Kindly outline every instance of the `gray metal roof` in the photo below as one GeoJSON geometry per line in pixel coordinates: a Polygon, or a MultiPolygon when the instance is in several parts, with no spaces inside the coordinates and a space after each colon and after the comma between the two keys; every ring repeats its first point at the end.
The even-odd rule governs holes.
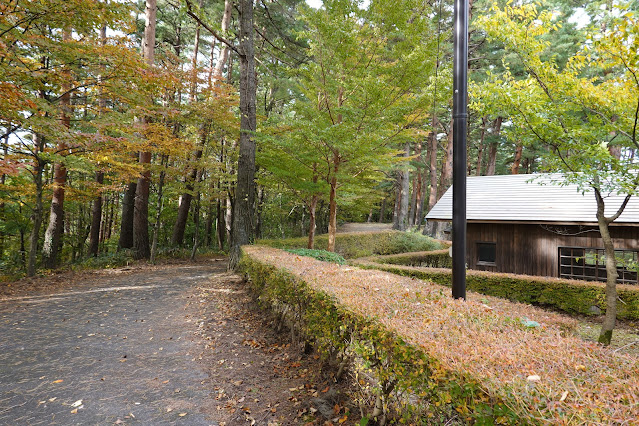
{"type": "MultiPolygon", "coordinates": [[[[531,174],[527,175],[510,175],[467,177],[467,221],[472,222],[524,222],[547,223],[581,223],[596,224],[596,202],[594,192],[590,191],[582,195],[575,184],[563,186],[550,183],[563,179],[561,174],[531,174]]],[[[452,188],[451,186],[426,216],[427,220],[452,220],[452,188]]],[[[622,214],[614,223],[639,224],[639,196],[633,196],[622,214]]],[[[619,195],[610,195],[605,199],[607,216],[613,216],[625,198],[619,195]]]]}

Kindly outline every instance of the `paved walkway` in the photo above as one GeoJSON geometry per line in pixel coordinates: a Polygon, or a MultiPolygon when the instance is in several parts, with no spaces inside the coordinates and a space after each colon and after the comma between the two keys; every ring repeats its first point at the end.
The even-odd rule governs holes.
{"type": "Polygon", "coordinates": [[[70,425],[139,423],[158,425],[165,424],[208,425],[213,424],[200,409],[210,397],[205,381],[208,376],[195,361],[199,349],[194,332],[198,327],[190,306],[195,296],[196,285],[205,281],[213,274],[224,271],[225,262],[212,262],[205,265],[182,265],[111,275],[99,275],[94,283],[56,294],[0,301],[0,424],[49,424],[70,425]]]}

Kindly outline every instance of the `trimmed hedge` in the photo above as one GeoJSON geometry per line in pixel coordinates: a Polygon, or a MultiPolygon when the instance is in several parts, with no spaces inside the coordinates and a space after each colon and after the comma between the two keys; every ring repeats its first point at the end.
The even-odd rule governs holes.
{"type": "Polygon", "coordinates": [[[502,402],[487,395],[480,384],[453,372],[447,371],[434,359],[418,346],[407,344],[405,340],[371,317],[362,315],[339,303],[334,296],[313,288],[297,276],[246,252],[248,247],[243,247],[239,270],[248,276],[252,292],[258,296],[260,304],[274,311],[288,322],[289,326],[297,331],[302,339],[313,344],[326,360],[335,364],[350,363],[350,367],[373,375],[378,385],[372,396],[377,399],[373,412],[363,417],[361,424],[368,424],[368,420],[379,422],[384,418],[391,407],[391,396],[395,396],[392,408],[399,411],[403,417],[402,422],[429,424],[438,419],[437,423],[443,423],[448,419],[455,418],[463,423],[474,422],[481,424],[523,424],[518,415],[502,402]],[[411,394],[411,403],[405,398],[396,396],[411,394]],[[380,405],[383,410],[375,411],[380,405]]]}
{"type": "Polygon", "coordinates": [[[327,356],[340,362],[351,360],[354,369],[372,374],[377,382],[377,403],[373,415],[379,422],[392,399],[397,405],[405,422],[428,424],[447,423],[508,424],[630,424],[638,419],[639,359],[563,334],[561,323],[571,323],[571,319],[522,304],[508,302],[501,299],[469,293],[467,301],[451,299],[444,287],[414,279],[394,276],[385,272],[360,270],[297,256],[274,249],[254,246],[244,247],[241,268],[249,275],[252,288],[261,301],[278,312],[327,356]]]}
{"type": "Polygon", "coordinates": [[[452,260],[447,249],[440,250],[403,253],[384,256],[374,256],[369,259],[377,263],[421,267],[448,268],[452,268],[452,260]]]}
{"type": "MultiPolygon", "coordinates": [[[[557,309],[571,314],[592,315],[599,315],[596,308],[605,313],[605,283],[572,280],[471,270],[467,270],[466,279],[467,289],[479,293],[515,301],[557,309]]],[[[388,257],[377,263],[377,258],[372,257],[367,259],[357,260],[353,262],[358,266],[386,271],[403,276],[408,276],[434,282],[441,285],[451,286],[452,278],[452,273],[450,269],[438,268],[420,268],[398,265],[390,265],[392,258],[388,257]]],[[[617,305],[617,318],[629,320],[639,320],[639,286],[617,285],[618,295],[622,302],[617,305]]]]}
{"type": "MultiPolygon", "coordinates": [[[[399,253],[436,250],[442,248],[442,243],[429,237],[416,233],[393,231],[377,232],[337,233],[336,238],[336,252],[347,259],[351,259],[376,255],[389,255],[399,253]]],[[[298,238],[263,240],[259,240],[256,244],[282,249],[290,249],[307,248],[307,238],[298,238]]],[[[326,250],[328,243],[328,237],[325,233],[315,237],[315,249],[326,250]]]]}

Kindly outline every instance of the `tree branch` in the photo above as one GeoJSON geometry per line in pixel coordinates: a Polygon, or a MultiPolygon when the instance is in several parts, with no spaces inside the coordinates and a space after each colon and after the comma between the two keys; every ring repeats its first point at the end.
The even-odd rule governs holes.
{"type": "Polygon", "coordinates": [[[202,20],[193,10],[193,5],[190,0],[184,0],[187,7],[186,13],[210,33],[219,41],[224,44],[238,55],[242,56],[237,47],[232,43],[221,35],[209,25],[202,20]]]}
{"type": "Polygon", "coordinates": [[[625,196],[625,198],[621,205],[617,211],[613,216],[609,218],[605,218],[608,223],[611,223],[615,221],[623,212],[631,197],[631,195],[630,194],[625,196]]]}

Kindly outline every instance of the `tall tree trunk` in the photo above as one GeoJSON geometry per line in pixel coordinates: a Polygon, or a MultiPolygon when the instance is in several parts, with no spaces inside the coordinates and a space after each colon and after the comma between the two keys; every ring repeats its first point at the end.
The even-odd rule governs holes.
{"type": "Polygon", "coordinates": [[[413,190],[414,192],[413,199],[410,211],[410,219],[409,225],[411,226],[420,225],[421,219],[422,191],[423,184],[422,183],[422,173],[423,169],[419,168],[416,172],[414,180],[415,184],[413,190]]]}
{"type": "Polygon", "coordinates": [[[609,224],[613,222],[623,211],[630,197],[628,195],[615,215],[611,218],[605,217],[605,202],[599,190],[595,188],[595,195],[597,203],[597,217],[600,234],[604,245],[607,277],[605,293],[606,305],[606,310],[598,341],[605,345],[610,345],[614,328],[616,324],[617,308],[617,294],[616,285],[618,276],[617,269],[617,263],[614,251],[614,244],[609,229],[609,224]]]}
{"type": "Polygon", "coordinates": [[[149,229],[148,212],[150,188],[150,183],[151,173],[149,168],[151,160],[151,152],[141,152],[139,156],[139,162],[147,167],[142,173],[137,183],[136,191],[134,215],[133,226],[134,231],[133,236],[133,254],[135,259],[148,259],[150,256],[150,248],[149,229]]]}
{"type": "Polygon", "coordinates": [[[392,224],[392,229],[398,229],[399,225],[399,212],[401,200],[401,194],[402,188],[401,181],[401,177],[399,173],[397,173],[396,181],[394,186],[396,191],[395,196],[393,211],[392,224]]]}
{"type": "MultiPolygon", "coordinates": [[[[309,206],[309,216],[310,216],[308,232],[308,240],[307,249],[314,249],[314,241],[316,229],[316,214],[317,204],[319,200],[319,194],[313,194],[309,206]]],[[[317,185],[318,179],[318,174],[314,173],[313,178],[313,183],[317,185]]],[[[313,167],[315,173],[317,166],[317,163],[314,163],[313,167]]]]}
{"type": "MultiPolygon", "coordinates": [[[[54,166],[54,185],[49,217],[49,223],[45,233],[43,248],[43,256],[42,260],[44,268],[53,269],[58,265],[64,222],[64,201],[67,178],[67,170],[63,163],[57,162],[54,166]]],[[[68,131],[70,127],[71,113],[70,105],[71,97],[71,75],[69,69],[65,67],[63,71],[64,81],[61,86],[62,92],[60,99],[61,110],[60,121],[63,127],[68,131]]],[[[59,154],[64,155],[68,149],[64,135],[62,139],[57,145],[57,150],[59,154]]],[[[71,31],[64,30],[62,36],[63,43],[71,41],[71,31]]]]}
{"type": "MultiPolygon", "coordinates": [[[[193,168],[190,174],[186,179],[186,191],[181,195],[178,210],[178,214],[174,226],[171,241],[171,245],[180,247],[183,243],[185,230],[188,219],[194,188],[193,184],[197,177],[198,173],[198,163],[202,156],[207,137],[206,125],[201,128],[200,145],[194,155],[194,163],[196,164],[193,168]]],[[[198,24],[196,28],[192,62],[192,69],[190,93],[190,98],[192,105],[197,101],[197,57],[199,49],[200,37],[200,25],[198,24]]],[[[199,6],[202,7],[202,0],[199,0],[199,6]]]]}
{"type": "Polygon", "coordinates": [[[27,276],[35,276],[39,236],[43,218],[43,179],[45,163],[40,157],[40,153],[44,150],[45,142],[43,135],[35,134],[36,148],[35,169],[32,174],[35,186],[35,203],[32,215],[32,229],[30,237],[29,255],[27,269],[27,276]]]}
{"type": "Polygon", "coordinates": [[[338,185],[337,176],[337,172],[338,174],[341,159],[338,150],[333,150],[333,172],[330,181],[329,210],[328,240],[327,251],[334,252],[335,250],[337,223],[337,183],[338,185]]]}
{"type": "Polygon", "coordinates": [[[407,159],[405,164],[399,172],[400,193],[399,207],[398,209],[397,222],[393,228],[402,231],[407,230],[408,219],[409,192],[410,188],[408,164],[408,158],[410,155],[410,145],[406,142],[404,157],[407,159]]]}
{"type": "Polygon", "coordinates": [[[426,180],[426,169],[422,168],[420,175],[420,181],[421,185],[418,189],[418,195],[416,216],[415,222],[419,230],[423,224],[423,212],[425,200],[426,191],[427,187],[426,180]]]}
{"type": "Polygon", "coordinates": [[[65,166],[61,163],[54,164],[54,177],[52,201],[50,207],[49,222],[45,233],[43,246],[42,261],[44,267],[48,269],[54,269],[58,265],[61,240],[64,229],[64,199],[66,186],[67,174],[65,166]]]}
{"type": "MultiPolygon", "coordinates": [[[[212,87],[218,81],[222,80],[223,69],[229,57],[229,47],[224,44],[220,51],[218,60],[214,68],[211,68],[211,73],[209,76],[209,86],[212,87]]],[[[224,35],[228,29],[230,23],[232,12],[233,4],[232,0],[225,0],[224,10],[221,25],[221,31],[224,35]]]]}
{"type": "MultiPolygon", "coordinates": [[[[433,115],[431,126],[432,130],[429,135],[429,145],[428,149],[429,163],[429,170],[430,184],[428,202],[428,211],[430,211],[436,203],[441,193],[443,192],[440,186],[438,189],[437,163],[438,145],[436,129],[438,122],[437,117],[433,115]]],[[[438,226],[438,222],[430,222],[424,228],[422,233],[425,235],[435,235],[438,226]]]]}
{"type": "MultiPolygon", "coordinates": [[[[227,214],[226,208],[222,204],[222,198],[223,188],[221,180],[217,179],[217,190],[216,215],[216,229],[218,249],[221,251],[224,247],[225,237],[227,234],[227,222],[226,218],[227,214]]],[[[224,139],[222,139],[221,143],[219,160],[220,158],[220,164],[225,164],[225,154],[224,139]]],[[[223,199],[226,201],[226,197],[223,199]]]]}
{"type": "MultiPolygon", "coordinates": [[[[93,202],[91,214],[92,213],[89,242],[89,256],[97,257],[99,251],[103,214],[103,198],[101,189],[104,179],[104,172],[100,170],[96,172],[96,182],[98,185],[98,192],[96,197],[93,202]]],[[[106,100],[103,95],[102,85],[103,81],[103,77],[102,74],[98,76],[99,89],[98,110],[98,115],[102,115],[106,107],[106,100]]],[[[100,38],[102,47],[106,44],[106,26],[103,26],[100,31],[100,38]]],[[[103,68],[100,72],[104,72],[103,68]]]]}
{"type": "Polygon", "coordinates": [[[264,189],[261,185],[257,191],[257,197],[255,209],[256,213],[255,237],[257,239],[262,238],[262,224],[263,226],[262,214],[264,202],[265,193],[264,189]]]}
{"type": "Polygon", "coordinates": [[[451,184],[452,182],[453,142],[453,122],[451,122],[447,136],[446,156],[442,168],[441,173],[440,180],[437,193],[437,199],[441,198],[441,197],[451,184]]]}
{"type": "Polygon", "coordinates": [[[417,168],[416,167],[415,177],[413,180],[413,187],[411,197],[411,202],[409,212],[410,212],[409,221],[409,226],[413,226],[417,222],[420,220],[417,217],[417,208],[421,194],[421,186],[422,166],[421,168],[422,160],[422,141],[420,137],[416,143],[415,151],[417,168]]]}
{"type": "Polygon", "coordinates": [[[429,163],[430,189],[428,203],[428,210],[430,211],[437,201],[437,194],[438,190],[437,185],[437,158],[438,146],[436,132],[437,118],[433,115],[432,124],[432,130],[429,135],[429,145],[428,149],[429,163]]]}
{"type": "Polygon", "coordinates": [[[122,201],[122,209],[120,225],[120,232],[118,244],[118,249],[128,249],[133,248],[133,224],[134,220],[135,198],[137,187],[137,182],[130,182],[128,185],[122,201]]]}
{"type": "Polygon", "coordinates": [[[519,142],[516,146],[515,154],[513,163],[511,167],[511,174],[519,174],[520,165],[522,156],[523,149],[523,145],[519,142]]]}
{"type": "Polygon", "coordinates": [[[233,227],[232,238],[229,256],[229,269],[234,270],[238,267],[240,253],[240,247],[252,241],[253,237],[254,204],[255,192],[255,154],[256,146],[252,135],[256,129],[256,82],[254,49],[253,0],[239,0],[240,40],[239,50],[240,54],[240,110],[241,118],[238,168],[233,217],[233,227]]]}
{"type": "Polygon", "coordinates": [[[99,243],[102,246],[106,238],[109,215],[109,213],[111,202],[110,198],[107,194],[104,199],[102,209],[102,215],[100,228],[99,243]]]}
{"type": "MultiPolygon", "coordinates": [[[[210,248],[212,245],[212,235],[213,225],[214,209],[214,205],[211,199],[209,197],[207,204],[206,220],[205,227],[206,238],[205,239],[205,245],[210,248]]],[[[213,189],[213,185],[209,184],[209,190],[213,189]]]]}
{"type": "Polygon", "coordinates": [[[478,156],[476,166],[476,176],[481,176],[483,156],[485,136],[486,130],[486,116],[482,117],[482,122],[480,130],[480,137],[478,149],[478,156]]]}
{"type": "MultiPolygon", "coordinates": [[[[171,244],[175,246],[183,244],[184,235],[190,209],[191,202],[193,197],[194,183],[198,174],[198,168],[193,166],[191,173],[187,178],[186,191],[182,194],[178,210],[178,214],[174,226],[172,235],[171,244]]],[[[195,163],[197,164],[201,158],[203,153],[202,147],[195,152],[195,163]]],[[[205,136],[203,136],[203,140],[201,141],[201,145],[203,148],[205,136]]]]}
{"type": "MultiPolygon", "coordinates": [[[[4,254],[5,238],[5,233],[3,229],[0,229],[0,258],[3,258],[4,254]]],[[[3,144],[3,160],[7,160],[8,154],[9,133],[8,131],[3,144]]],[[[0,221],[5,223],[5,203],[3,200],[0,204],[0,221]]],[[[2,173],[0,180],[0,184],[5,185],[6,181],[6,174],[2,173]]],[[[7,128],[11,127],[11,123],[7,123],[7,128]]]]}
{"type": "MultiPolygon", "coordinates": [[[[92,209],[92,216],[90,232],[89,255],[97,257],[99,248],[101,224],[102,222],[102,195],[100,190],[93,202],[92,209]]],[[[101,187],[104,180],[104,174],[101,170],[96,173],[96,182],[101,187]]]]}
{"type": "Polygon", "coordinates": [[[108,221],[106,235],[107,240],[111,238],[114,224],[117,226],[117,215],[116,211],[118,207],[119,197],[112,200],[109,211],[108,221]]]}
{"type": "Polygon", "coordinates": [[[156,214],[153,229],[153,234],[151,246],[150,260],[151,264],[155,262],[157,253],[158,239],[160,224],[160,219],[162,210],[163,202],[163,188],[166,174],[165,171],[169,161],[169,155],[162,155],[161,165],[165,166],[161,170],[159,177],[157,195],[156,214]]]}
{"type": "Polygon", "coordinates": [[[383,223],[385,215],[386,206],[387,202],[387,197],[383,198],[380,208],[379,218],[378,219],[378,223],[383,223]]]}
{"type": "Polygon", "coordinates": [[[225,225],[226,241],[228,241],[230,247],[232,235],[233,211],[233,202],[232,195],[228,192],[225,201],[225,219],[224,221],[225,225]]]}
{"type": "MultiPolygon", "coordinates": [[[[25,229],[22,227],[20,227],[20,260],[22,268],[26,268],[27,263],[26,260],[26,256],[25,235],[25,229]]],[[[19,209],[19,213],[22,213],[22,209],[20,205],[19,209]]]]}
{"type": "MultiPolygon", "coordinates": [[[[487,176],[491,176],[495,174],[496,170],[496,163],[498,143],[496,140],[495,142],[491,142],[490,146],[489,157],[486,173],[487,176]]],[[[501,116],[495,119],[493,123],[493,127],[492,132],[495,139],[500,136],[501,127],[503,119],[501,116]]]]}
{"type": "MultiPolygon", "coordinates": [[[[151,152],[140,152],[139,157],[139,161],[144,168],[137,182],[133,226],[133,243],[134,257],[138,259],[148,259],[150,255],[149,226],[148,219],[148,211],[150,184],[151,175],[150,166],[152,156],[151,152]]],[[[156,0],[146,0],[145,17],[146,21],[143,45],[143,53],[146,64],[151,67],[154,63],[154,54],[156,26],[156,17],[157,7],[156,0]]],[[[142,124],[146,123],[145,117],[142,124]]]]}
{"type": "MultiPolygon", "coordinates": [[[[216,202],[216,235],[218,250],[223,250],[224,246],[225,237],[226,229],[225,220],[225,216],[223,213],[221,200],[218,198],[216,202]]],[[[218,182],[218,191],[220,186],[218,182]]]]}
{"type": "MultiPolygon", "coordinates": [[[[196,196],[196,201],[195,208],[193,214],[193,220],[195,229],[193,239],[193,243],[192,250],[190,258],[191,262],[195,260],[197,252],[199,245],[199,237],[200,215],[200,207],[201,195],[199,191],[196,196]]],[[[198,181],[201,179],[198,177],[198,181]]]]}
{"type": "MultiPolygon", "coordinates": [[[[191,85],[189,90],[191,103],[195,103],[197,99],[198,70],[197,56],[199,52],[200,38],[200,24],[198,22],[196,26],[194,42],[193,53],[191,65],[192,66],[191,73],[191,85]]],[[[199,7],[201,8],[204,0],[199,0],[199,7]]]]}

